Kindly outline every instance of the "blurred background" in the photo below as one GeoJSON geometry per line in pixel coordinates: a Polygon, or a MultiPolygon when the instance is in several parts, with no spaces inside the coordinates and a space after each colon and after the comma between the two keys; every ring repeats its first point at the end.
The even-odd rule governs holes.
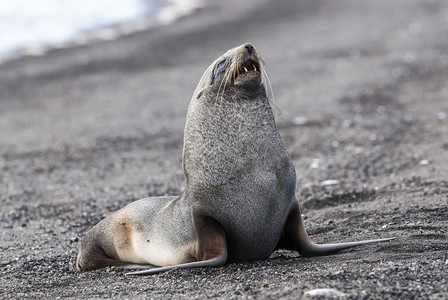
{"type": "Polygon", "coordinates": [[[200,4],[200,0],[188,0],[184,1],[144,0],[83,1],[65,0],[61,1],[51,0],[39,0],[35,1],[23,0],[5,1],[0,4],[0,34],[2,38],[0,42],[0,54],[1,58],[10,57],[16,57],[21,54],[36,55],[42,55],[48,48],[61,48],[84,44],[95,41],[116,39],[118,36],[146,29],[151,26],[170,23],[179,17],[189,13],[200,4]]]}

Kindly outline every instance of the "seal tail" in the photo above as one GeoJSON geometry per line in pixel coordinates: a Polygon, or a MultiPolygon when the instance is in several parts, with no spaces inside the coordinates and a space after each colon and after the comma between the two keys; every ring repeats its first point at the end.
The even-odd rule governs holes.
{"type": "Polygon", "coordinates": [[[303,256],[319,256],[326,255],[345,249],[378,242],[384,242],[396,239],[394,238],[390,238],[366,240],[353,242],[330,244],[316,244],[310,239],[304,225],[298,204],[295,204],[293,208],[292,208],[285,225],[283,240],[279,242],[279,247],[285,246],[284,248],[298,251],[303,256]]]}

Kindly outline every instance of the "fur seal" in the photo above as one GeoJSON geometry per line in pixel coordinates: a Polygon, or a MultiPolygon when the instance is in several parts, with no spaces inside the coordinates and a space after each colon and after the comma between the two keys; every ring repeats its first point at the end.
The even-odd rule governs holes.
{"type": "Polygon", "coordinates": [[[266,90],[265,67],[256,50],[251,44],[247,43],[230,50],[213,62],[204,73],[193,95],[188,111],[184,136],[183,165],[186,181],[186,187],[181,196],[146,198],[134,202],[105,218],[90,230],[81,242],[77,263],[78,270],[85,271],[111,265],[127,267],[158,266],[146,270],[133,272],[127,274],[150,274],[177,268],[222,266],[226,263],[265,259],[277,248],[296,250],[303,256],[326,255],[346,248],[378,242],[388,241],[394,238],[379,239],[335,244],[316,244],[311,241],[305,229],[296,195],[296,174],[293,164],[277,128],[266,90]]]}

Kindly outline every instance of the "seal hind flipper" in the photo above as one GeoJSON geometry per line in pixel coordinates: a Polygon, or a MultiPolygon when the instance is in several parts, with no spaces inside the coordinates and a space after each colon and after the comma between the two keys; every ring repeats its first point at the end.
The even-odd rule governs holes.
{"type": "Polygon", "coordinates": [[[227,243],[225,233],[221,225],[214,219],[206,216],[198,215],[194,215],[194,223],[197,234],[197,249],[194,254],[198,261],[176,265],[156,268],[152,268],[140,271],[126,273],[125,275],[149,275],[176,269],[206,267],[216,267],[224,265],[227,260],[227,243]]]}
{"type": "Polygon", "coordinates": [[[295,202],[291,209],[286,221],[283,235],[279,243],[278,249],[280,248],[298,251],[301,256],[317,256],[326,255],[345,249],[372,243],[383,242],[392,240],[396,238],[376,239],[334,244],[316,244],[310,239],[304,226],[299,206],[297,202],[295,202]]]}
{"type": "Polygon", "coordinates": [[[224,248],[220,256],[212,259],[181,264],[172,266],[163,267],[159,267],[147,269],[141,271],[129,272],[124,275],[149,275],[176,269],[190,268],[209,267],[216,267],[223,266],[227,259],[227,248],[224,248]]]}

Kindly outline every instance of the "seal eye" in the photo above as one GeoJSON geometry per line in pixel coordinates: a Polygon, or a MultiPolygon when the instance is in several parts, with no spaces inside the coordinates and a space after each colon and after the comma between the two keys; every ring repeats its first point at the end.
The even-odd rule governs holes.
{"type": "Polygon", "coordinates": [[[223,72],[226,66],[226,60],[224,60],[220,62],[215,66],[215,68],[213,72],[213,81],[223,72]]]}

